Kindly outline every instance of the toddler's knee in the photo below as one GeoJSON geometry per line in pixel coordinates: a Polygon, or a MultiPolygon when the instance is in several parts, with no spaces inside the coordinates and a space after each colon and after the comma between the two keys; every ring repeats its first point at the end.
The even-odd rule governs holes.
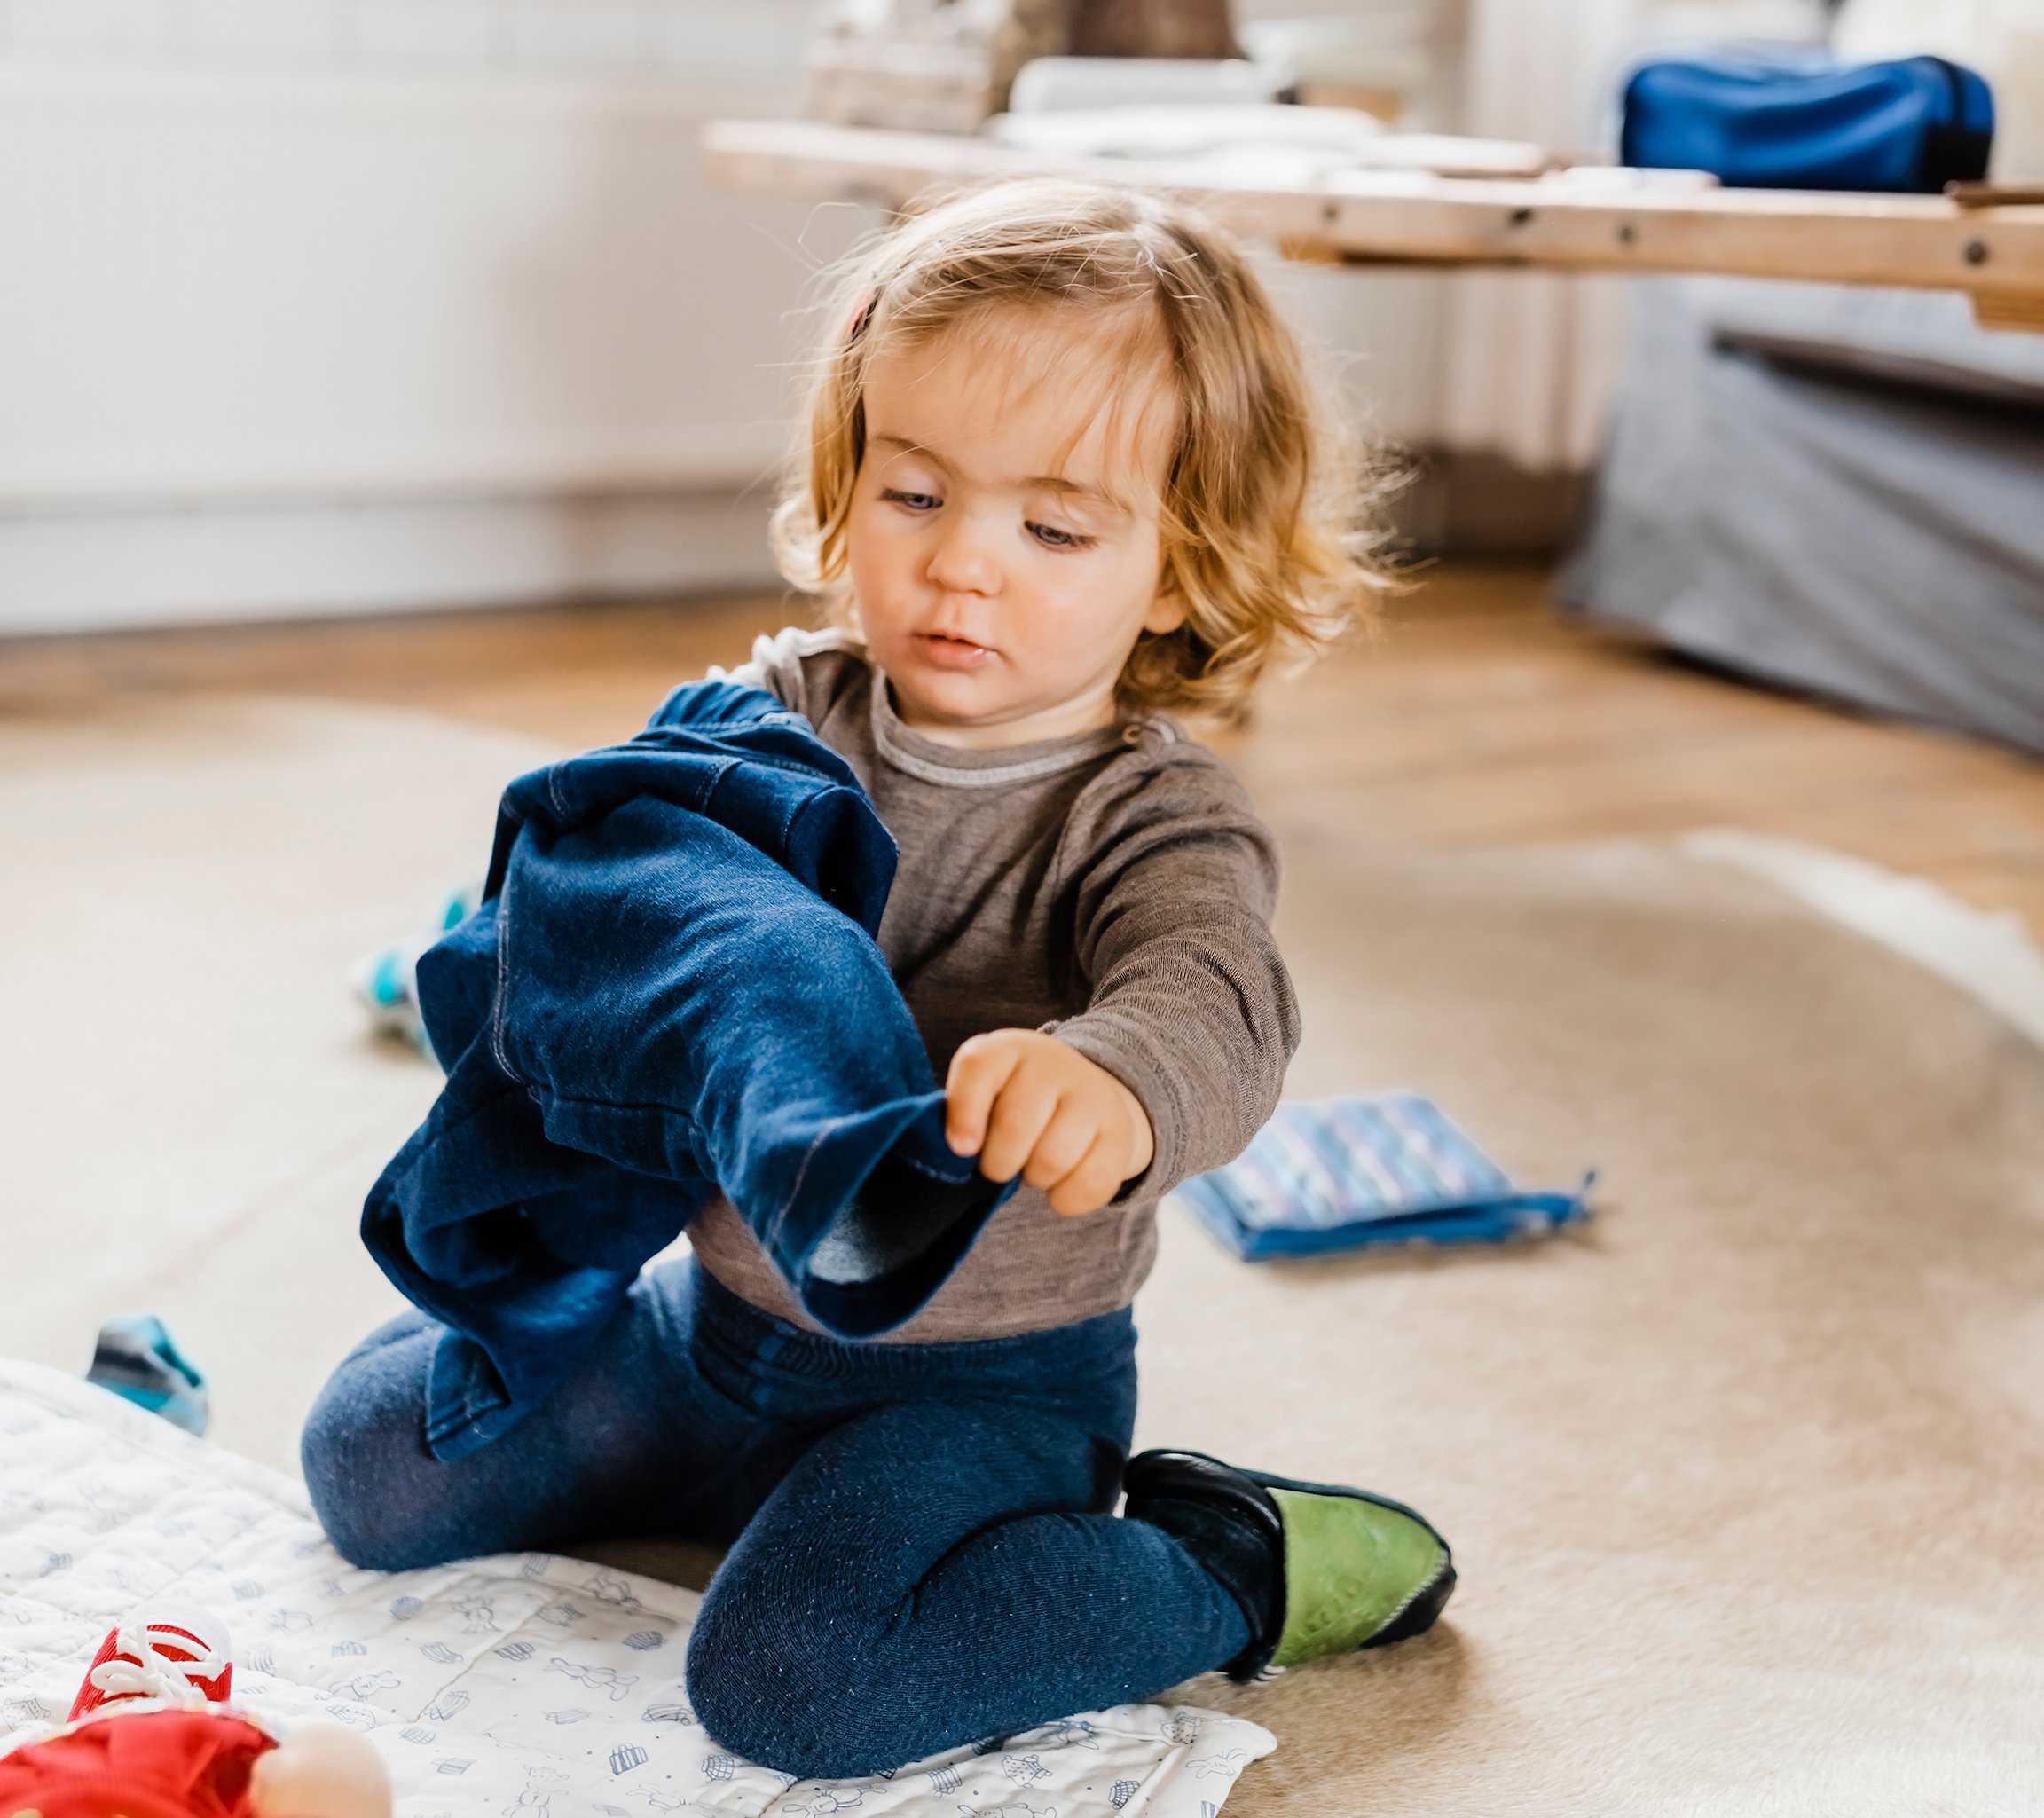
{"type": "Polygon", "coordinates": [[[345,1416],[323,1402],[316,1405],[301,1438],[301,1464],[313,1510],[332,1544],[351,1565],[379,1570],[397,1570],[413,1562],[403,1558],[402,1536],[391,1531],[386,1499],[379,1496],[359,1430],[350,1427],[345,1416]]]}
{"type": "Polygon", "coordinates": [[[312,1508],[334,1546],[351,1565],[394,1571],[436,1562],[434,1545],[418,1504],[421,1475],[434,1464],[424,1453],[416,1416],[407,1422],[378,1407],[374,1399],[355,1393],[349,1366],[343,1365],[313,1404],[301,1437],[301,1464],[312,1508]]]}
{"type": "Polygon", "coordinates": [[[915,1713],[900,1708],[900,1688],[883,1689],[888,1675],[876,1673],[874,1655],[845,1638],[800,1634],[772,1619],[752,1621],[742,1611],[717,1612],[707,1603],[689,1642],[686,1676],[691,1704],[707,1733],[721,1745],[747,1759],[807,1780],[852,1778],[888,1771],[945,1745],[922,1731],[915,1713]]]}

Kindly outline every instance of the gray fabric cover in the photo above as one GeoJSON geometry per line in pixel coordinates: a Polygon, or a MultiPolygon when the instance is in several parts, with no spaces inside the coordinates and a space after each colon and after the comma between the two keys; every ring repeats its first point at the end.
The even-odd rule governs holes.
{"type": "Polygon", "coordinates": [[[2044,750],[2044,414],[2032,401],[2044,380],[2044,337],[1981,332],[1961,296],[1684,279],[1641,285],[1630,369],[1584,535],[1560,577],[1563,601],[1585,615],[1646,625],[1677,649],[1756,675],[1866,706],[2044,750]],[[1790,361],[1757,350],[1769,342],[1796,350],[1790,361]]]}

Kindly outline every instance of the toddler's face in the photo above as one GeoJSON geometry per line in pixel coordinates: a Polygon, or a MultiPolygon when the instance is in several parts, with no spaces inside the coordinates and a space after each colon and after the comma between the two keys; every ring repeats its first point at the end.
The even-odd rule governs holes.
{"type": "Polygon", "coordinates": [[[1141,630],[1170,631],[1184,616],[1176,600],[1159,597],[1160,559],[1157,505],[1175,429],[1175,403],[1160,379],[1107,373],[1069,319],[1047,311],[1007,314],[973,332],[955,332],[924,348],[876,357],[865,371],[866,448],[847,523],[847,557],[859,623],[873,657],[894,684],[897,709],[908,725],[951,744],[997,746],[1112,724],[1114,685],[1141,630]]]}

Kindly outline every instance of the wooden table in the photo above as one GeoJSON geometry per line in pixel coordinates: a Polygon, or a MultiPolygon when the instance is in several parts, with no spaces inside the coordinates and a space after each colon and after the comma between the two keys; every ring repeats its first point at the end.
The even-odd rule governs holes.
{"type": "Polygon", "coordinates": [[[1272,240],[1291,256],[1329,262],[1623,272],[1688,272],[1967,292],[1984,327],[2044,331],[2044,201],[1967,205],[1946,197],[1677,187],[1626,190],[1569,178],[1471,179],[1403,172],[1347,170],[1295,188],[1232,179],[1211,168],[1115,158],[1057,159],[1017,152],[979,138],[775,121],[712,122],[704,129],[704,158],[714,178],[729,187],[901,205],[924,191],[1006,175],[1058,173],[1186,194],[1238,232],[1272,240]]]}

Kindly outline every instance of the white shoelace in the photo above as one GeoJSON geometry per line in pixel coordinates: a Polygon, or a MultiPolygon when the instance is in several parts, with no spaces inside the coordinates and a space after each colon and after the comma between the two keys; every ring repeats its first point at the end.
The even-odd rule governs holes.
{"type": "Polygon", "coordinates": [[[206,1702],[206,1695],[197,1682],[214,1678],[229,1664],[223,1650],[208,1647],[200,1657],[191,1661],[175,1661],[160,1650],[167,1643],[189,1652],[197,1640],[180,1631],[173,1640],[167,1634],[161,1642],[152,1629],[117,1629],[117,1649],[136,1658],[114,1657],[91,1669],[90,1682],[111,1698],[135,1696],[185,1704],[206,1702]]]}

